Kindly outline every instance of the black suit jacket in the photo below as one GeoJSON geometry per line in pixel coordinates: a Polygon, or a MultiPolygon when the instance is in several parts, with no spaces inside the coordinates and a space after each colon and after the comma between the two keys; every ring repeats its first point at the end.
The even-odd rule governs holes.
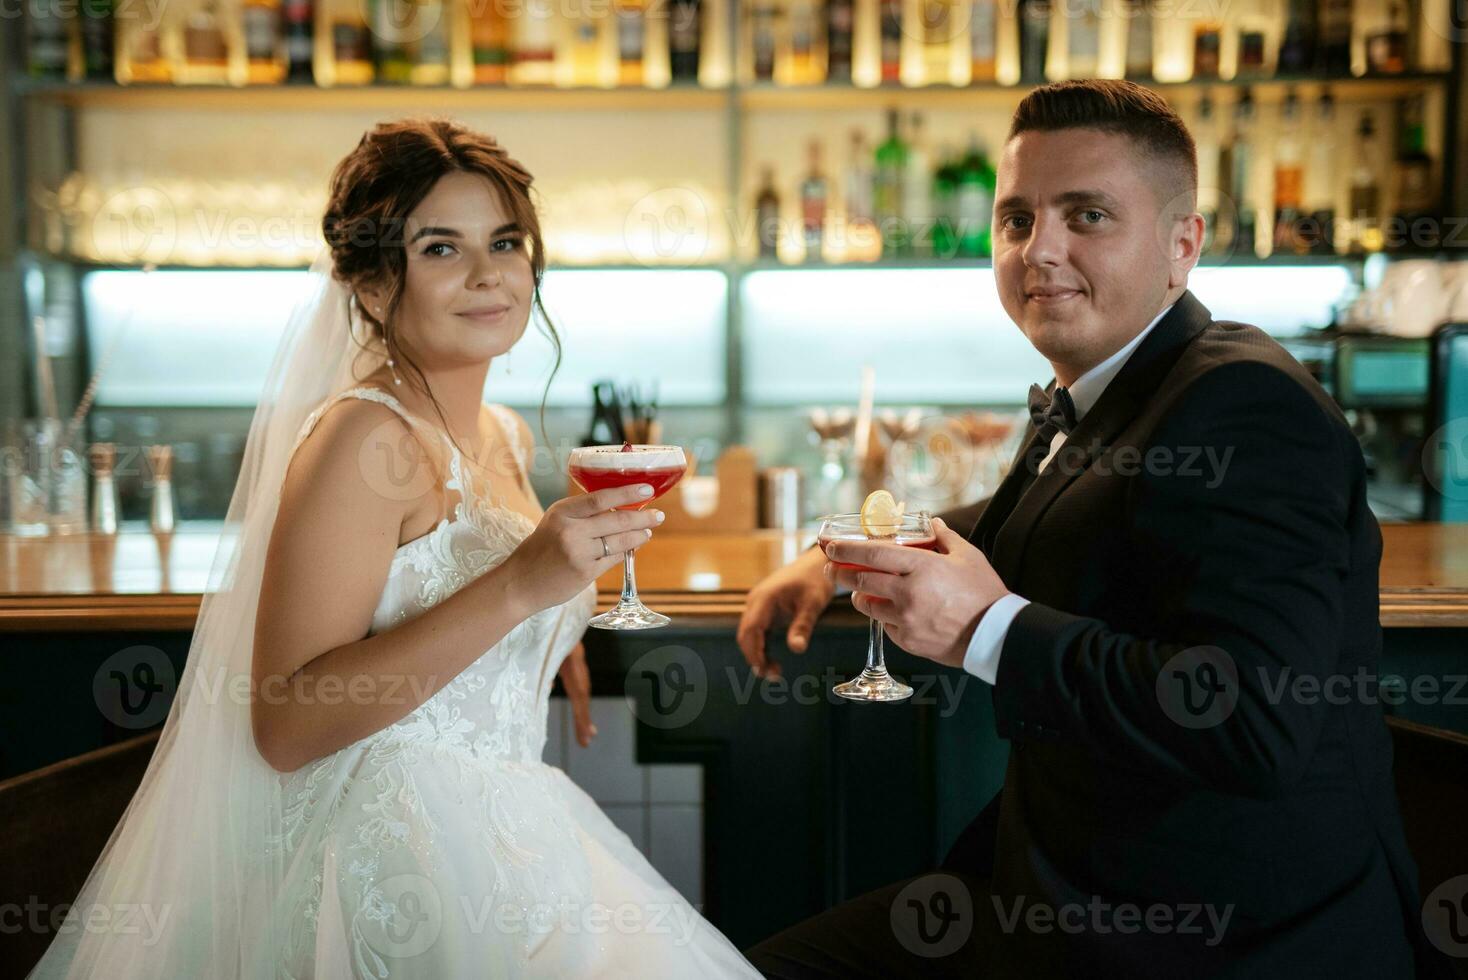
{"type": "Polygon", "coordinates": [[[1043,474],[1031,477],[1047,450],[1031,429],[1011,471],[987,502],[944,516],[983,551],[1010,590],[1030,600],[1006,635],[992,692],[998,733],[1012,743],[1004,789],[957,842],[948,866],[990,878],[1001,935],[993,947],[993,975],[1072,976],[1407,977],[1432,959],[1420,936],[1416,870],[1405,844],[1391,778],[1391,747],[1380,706],[1357,693],[1357,673],[1374,676],[1381,644],[1378,610],[1379,527],[1367,506],[1362,452],[1335,403],[1285,350],[1254,326],[1217,321],[1186,292],[1128,360],[1043,474]]]}

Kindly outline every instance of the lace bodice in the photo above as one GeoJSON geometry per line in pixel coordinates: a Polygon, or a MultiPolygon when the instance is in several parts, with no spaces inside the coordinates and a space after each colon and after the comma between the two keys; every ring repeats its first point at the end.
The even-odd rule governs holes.
{"type": "MultiPolygon", "coordinates": [[[[426,742],[509,763],[539,762],[546,737],[547,698],[558,666],[580,638],[595,606],[595,586],[590,586],[567,602],[541,611],[523,621],[417,709],[368,740],[426,742]]],[[[389,407],[415,429],[441,439],[449,450],[449,477],[443,486],[458,493],[453,519],[444,518],[427,534],[401,545],[395,553],[369,632],[384,632],[428,610],[505,559],[536,526],[526,515],[496,499],[441,431],[408,414],[395,398],[375,388],[363,387],[345,391],[324,403],[305,421],[300,438],[304,438],[331,404],[343,397],[363,398],[389,407]]],[[[507,408],[491,404],[501,430],[507,435],[522,478],[526,470],[525,449],[519,445],[518,425],[507,408]]]]}

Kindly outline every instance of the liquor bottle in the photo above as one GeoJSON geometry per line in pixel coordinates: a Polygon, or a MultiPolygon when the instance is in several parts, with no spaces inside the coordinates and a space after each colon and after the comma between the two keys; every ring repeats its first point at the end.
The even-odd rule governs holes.
{"type": "Polygon", "coordinates": [[[1319,10],[1319,44],[1317,52],[1317,72],[1328,77],[1347,77],[1351,75],[1351,57],[1352,25],[1351,16],[1352,0],[1321,0],[1319,10]]]}
{"type": "Polygon", "coordinates": [[[1282,76],[1292,76],[1307,73],[1313,68],[1315,60],[1315,22],[1313,0],[1290,0],[1286,23],[1278,54],[1276,73],[1282,76]]]}
{"type": "Polygon", "coordinates": [[[746,31],[750,56],[750,77],[757,82],[769,82],[774,80],[779,40],[781,12],[775,0],[757,0],[746,7],[746,31]]]}
{"type": "Polygon", "coordinates": [[[995,171],[984,151],[976,131],[970,137],[968,150],[960,166],[956,199],[957,206],[959,251],[961,255],[973,257],[988,256],[992,250],[991,228],[995,186],[995,171]]]}
{"type": "Polygon", "coordinates": [[[873,200],[874,214],[882,242],[882,253],[887,256],[904,255],[910,251],[911,237],[908,229],[903,197],[908,148],[900,133],[900,116],[897,108],[890,108],[887,113],[887,137],[875,150],[875,176],[873,184],[873,200]]]}
{"type": "Polygon", "coordinates": [[[284,79],[288,66],[288,60],[283,29],[280,0],[248,0],[240,7],[240,14],[246,61],[246,83],[251,84],[277,84],[284,79]]]}
{"type": "Polygon", "coordinates": [[[526,0],[516,16],[510,22],[510,34],[511,44],[508,80],[511,85],[522,86],[550,85],[555,82],[556,62],[556,12],[553,0],[526,0]]]}
{"type": "Polygon", "coordinates": [[[415,5],[409,0],[371,0],[373,54],[376,80],[384,84],[406,85],[411,80],[412,62],[409,40],[413,35],[415,5]]]}
{"type": "Polygon", "coordinates": [[[996,79],[997,59],[997,0],[971,0],[969,15],[970,69],[970,80],[974,83],[991,83],[996,79]]]}
{"type": "Polygon", "coordinates": [[[669,11],[669,53],[672,78],[676,82],[697,83],[699,72],[702,19],[700,0],[671,0],[669,11]]]}
{"type": "Polygon", "coordinates": [[[225,84],[229,83],[230,42],[217,0],[198,0],[185,16],[182,34],[182,57],[175,69],[176,80],[182,84],[225,84]]]}
{"type": "Polygon", "coordinates": [[[1217,21],[1205,20],[1197,23],[1194,30],[1193,79],[1215,79],[1219,77],[1221,54],[1221,39],[1222,27],[1217,21]]]}
{"type": "Polygon", "coordinates": [[[559,20],[556,71],[557,84],[562,87],[588,87],[609,86],[615,83],[615,65],[611,47],[615,42],[605,8],[589,4],[583,4],[566,8],[559,20]]]}
{"type": "Polygon", "coordinates": [[[1216,244],[1219,231],[1220,209],[1219,197],[1221,186],[1220,174],[1221,152],[1218,122],[1213,99],[1210,93],[1205,91],[1198,105],[1198,117],[1193,128],[1198,166],[1198,188],[1197,207],[1205,222],[1202,251],[1210,254],[1216,251],[1216,244]]]}
{"type": "Polygon", "coordinates": [[[28,4],[27,35],[27,61],[29,74],[34,78],[60,80],[67,77],[70,44],[68,18],[63,16],[62,10],[57,6],[45,3],[28,4]]]}
{"type": "Polygon", "coordinates": [[[852,80],[852,65],[854,45],[855,5],[854,0],[828,0],[826,7],[827,17],[828,79],[833,82],[848,83],[852,80]]]}
{"type": "Polygon", "coordinates": [[[923,256],[933,253],[933,212],[931,196],[932,160],[926,137],[923,117],[920,112],[913,112],[909,117],[907,158],[904,170],[902,198],[909,230],[912,254],[923,256]]]}
{"type": "Polygon", "coordinates": [[[1436,248],[1440,246],[1439,185],[1435,176],[1435,162],[1426,150],[1423,97],[1419,95],[1405,101],[1398,115],[1402,122],[1400,147],[1392,168],[1392,179],[1395,204],[1394,220],[1387,244],[1390,249],[1405,251],[1436,248]]]}
{"type": "Polygon", "coordinates": [[[313,15],[312,0],[282,0],[281,13],[283,22],[285,54],[287,62],[286,81],[292,83],[305,83],[313,80],[313,34],[312,27],[313,15]]]}
{"type": "Polygon", "coordinates": [[[372,36],[361,5],[353,0],[316,0],[315,15],[314,63],[313,70],[318,84],[325,86],[341,84],[352,85],[371,84],[374,76],[372,36]]]}
{"type": "Polygon", "coordinates": [[[161,7],[156,22],[142,17],[118,18],[116,22],[116,37],[115,77],[118,84],[149,83],[167,83],[173,80],[174,66],[172,60],[164,56],[163,34],[175,31],[177,11],[161,7]]]}
{"type": "Polygon", "coordinates": [[[774,168],[768,164],[761,168],[761,184],[756,197],[756,228],[760,258],[773,258],[777,256],[780,236],[780,205],[779,196],[775,186],[774,168]]]}
{"type": "Polygon", "coordinates": [[[1298,233],[1303,207],[1303,177],[1301,137],[1301,113],[1298,93],[1291,87],[1281,107],[1274,156],[1274,197],[1275,219],[1273,248],[1275,252],[1299,251],[1298,233]]]}
{"type": "Polygon", "coordinates": [[[1349,228],[1346,240],[1347,250],[1353,254],[1378,252],[1382,249],[1383,241],[1380,206],[1380,190],[1375,165],[1377,158],[1376,131],[1374,119],[1370,111],[1363,111],[1358,126],[1349,194],[1349,228]]]}
{"type": "Polygon", "coordinates": [[[112,80],[115,71],[114,58],[115,46],[113,0],[81,0],[79,7],[79,23],[82,66],[80,75],[89,80],[112,80]]]}
{"type": "Polygon", "coordinates": [[[873,261],[881,256],[881,240],[873,221],[874,174],[872,168],[872,158],[865,135],[859,128],[851,129],[843,183],[845,225],[835,250],[842,258],[853,261],[873,261]]]}
{"type": "Polygon", "coordinates": [[[644,63],[647,11],[647,0],[617,0],[614,6],[617,46],[617,84],[624,86],[642,86],[645,82],[644,63]]]}
{"type": "Polygon", "coordinates": [[[903,4],[902,0],[879,0],[880,76],[883,83],[896,83],[900,81],[903,43],[903,27],[902,20],[903,4]]]}
{"type": "Polygon", "coordinates": [[[1216,251],[1232,254],[1236,252],[1254,253],[1256,238],[1256,214],[1250,194],[1250,180],[1253,158],[1253,127],[1254,105],[1252,93],[1246,86],[1235,104],[1232,135],[1221,146],[1219,172],[1221,188],[1228,198],[1219,202],[1219,219],[1215,242],[1216,251]]]}
{"type": "Polygon", "coordinates": [[[822,84],[825,80],[826,60],[822,12],[816,0],[787,0],[783,28],[778,36],[776,72],[776,81],[782,85],[795,86],[822,84]]]}
{"type": "Polygon", "coordinates": [[[1405,17],[1400,0],[1391,0],[1389,7],[1389,20],[1379,31],[1369,34],[1366,41],[1367,72],[1374,74],[1399,74],[1407,71],[1408,59],[1408,34],[1405,17]]]}
{"type": "Polygon", "coordinates": [[[1272,13],[1267,14],[1252,4],[1239,18],[1237,32],[1237,50],[1236,77],[1247,78],[1261,78],[1268,73],[1266,46],[1272,13]]]}
{"type": "Polygon", "coordinates": [[[1051,0],[1019,0],[1018,17],[1021,79],[1022,84],[1040,84],[1045,81],[1051,12],[1051,0]]]}
{"type": "Polygon", "coordinates": [[[801,184],[800,193],[803,238],[806,262],[819,261],[822,257],[822,249],[828,202],[828,182],[822,170],[821,159],[821,146],[818,140],[812,140],[808,147],[809,172],[801,184]]]}
{"type": "Polygon", "coordinates": [[[1335,217],[1337,201],[1337,142],[1334,96],[1326,89],[1317,103],[1309,135],[1309,165],[1305,171],[1303,197],[1309,220],[1301,222],[1303,234],[1297,236],[1297,249],[1316,254],[1332,254],[1335,250],[1335,217]]]}
{"type": "Polygon", "coordinates": [[[471,85],[504,85],[508,80],[511,52],[510,27],[496,0],[464,3],[461,8],[467,21],[467,31],[470,49],[471,85]]]}
{"type": "Polygon", "coordinates": [[[1148,80],[1153,77],[1154,36],[1153,13],[1149,0],[1127,0],[1126,13],[1128,18],[1126,47],[1125,76],[1130,79],[1148,80]]]}
{"type": "Polygon", "coordinates": [[[1097,74],[1101,28],[1099,0],[1073,0],[1073,6],[1067,8],[1067,76],[1072,79],[1091,78],[1097,74]]]}
{"type": "Polygon", "coordinates": [[[930,194],[933,211],[932,251],[935,257],[950,259],[958,254],[958,233],[957,194],[962,159],[954,146],[945,143],[939,155],[940,162],[933,174],[930,194]]]}
{"type": "Polygon", "coordinates": [[[415,0],[412,17],[414,41],[409,46],[411,61],[409,80],[413,85],[428,86],[441,86],[448,82],[450,69],[449,0],[415,0]]]}
{"type": "Polygon", "coordinates": [[[967,76],[967,60],[957,43],[960,32],[959,11],[954,0],[918,0],[915,6],[920,16],[920,64],[911,81],[921,84],[961,84],[960,75],[967,76]]]}

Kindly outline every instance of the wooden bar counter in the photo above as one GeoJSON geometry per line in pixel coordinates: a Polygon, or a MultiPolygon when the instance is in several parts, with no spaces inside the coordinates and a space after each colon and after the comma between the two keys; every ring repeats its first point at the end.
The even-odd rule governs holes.
{"type": "MultiPolygon", "coordinates": [[[[190,630],[207,584],[220,533],[220,525],[186,525],[168,537],[128,529],[113,537],[86,535],[28,538],[0,536],[0,632],[49,631],[190,630]]],[[[813,532],[760,531],[744,534],[660,533],[637,553],[638,586],[648,605],[675,617],[710,623],[739,615],[747,591],[766,575],[792,559],[814,540],[813,532]]],[[[1384,552],[1381,567],[1381,620],[1383,627],[1468,627],[1468,525],[1391,524],[1383,526],[1384,552]]],[[[613,569],[598,581],[600,609],[614,604],[620,591],[621,569],[613,569]]]]}

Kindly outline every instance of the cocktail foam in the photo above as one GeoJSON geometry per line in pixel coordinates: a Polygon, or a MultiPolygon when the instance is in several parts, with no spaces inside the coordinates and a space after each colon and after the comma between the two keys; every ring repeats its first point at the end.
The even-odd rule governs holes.
{"type": "Polygon", "coordinates": [[[623,452],[620,445],[584,447],[574,450],[569,464],[583,469],[614,471],[664,469],[684,465],[685,460],[681,448],[676,446],[634,446],[630,452],[623,452]]]}

